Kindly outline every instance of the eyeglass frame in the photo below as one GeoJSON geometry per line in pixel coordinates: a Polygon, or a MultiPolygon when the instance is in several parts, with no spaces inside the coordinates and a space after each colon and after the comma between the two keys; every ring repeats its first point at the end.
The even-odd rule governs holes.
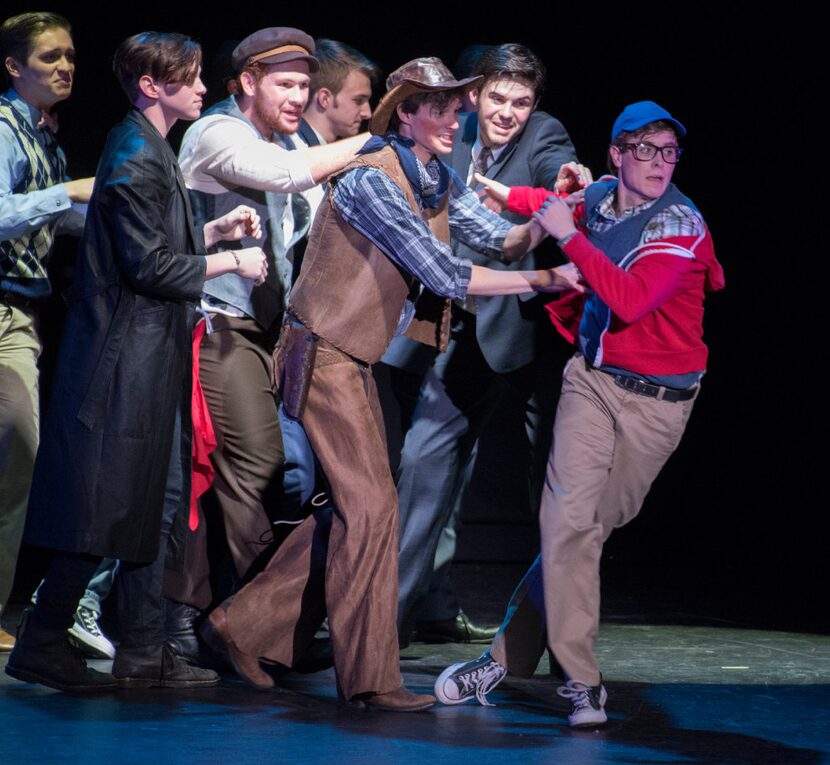
{"type": "Polygon", "coordinates": [[[635,143],[628,142],[626,143],[618,143],[612,144],[623,151],[630,149],[632,154],[637,161],[647,162],[652,160],[656,155],[658,150],[664,162],[674,165],[678,163],[684,151],[682,147],[675,145],[671,145],[660,147],[646,141],[642,141],[635,143]],[[641,158],[637,153],[638,147],[643,147],[654,150],[652,155],[647,158],[641,158]],[[664,153],[664,149],[672,149],[675,153],[675,161],[668,159],[664,153]]]}

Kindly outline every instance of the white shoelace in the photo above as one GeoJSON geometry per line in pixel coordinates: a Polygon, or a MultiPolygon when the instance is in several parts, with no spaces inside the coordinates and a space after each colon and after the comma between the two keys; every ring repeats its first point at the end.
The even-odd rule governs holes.
{"type": "Polygon", "coordinates": [[[103,635],[97,623],[97,615],[89,609],[81,607],[77,610],[85,630],[95,637],[102,637],[103,635]]]}
{"type": "Polygon", "coordinates": [[[596,709],[597,707],[592,703],[591,698],[596,696],[592,687],[578,681],[570,681],[565,685],[557,687],[557,694],[562,697],[570,700],[575,711],[586,709],[596,709]]]}
{"type": "Polygon", "coordinates": [[[482,706],[495,706],[486,699],[486,695],[502,680],[505,674],[505,669],[494,660],[470,673],[460,675],[458,679],[462,685],[461,691],[462,695],[468,695],[470,691],[474,689],[476,698],[482,706]]]}

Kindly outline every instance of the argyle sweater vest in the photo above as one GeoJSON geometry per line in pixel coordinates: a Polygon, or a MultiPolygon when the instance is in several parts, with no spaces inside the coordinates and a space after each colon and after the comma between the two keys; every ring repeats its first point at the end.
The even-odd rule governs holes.
{"type": "MultiPolygon", "coordinates": [[[[0,291],[9,291],[31,298],[47,297],[52,291],[45,269],[45,263],[51,252],[56,221],[51,221],[39,228],[15,239],[0,241],[0,291]]],[[[49,187],[63,181],[65,171],[64,160],[58,152],[55,138],[50,134],[51,147],[47,149],[42,146],[28,122],[22,119],[7,99],[0,96],[0,120],[10,127],[28,160],[25,174],[11,191],[16,194],[27,193],[49,187]]]]}

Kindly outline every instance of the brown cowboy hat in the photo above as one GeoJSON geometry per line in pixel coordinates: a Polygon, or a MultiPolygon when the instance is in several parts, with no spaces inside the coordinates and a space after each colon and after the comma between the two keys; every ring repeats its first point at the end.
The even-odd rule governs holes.
{"type": "Polygon", "coordinates": [[[407,62],[389,75],[386,82],[387,91],[377,106],[370,121],[370,130],[372,134],[381,135],[386,132],[391,117],[397,106],[414,93],[429,91],[436,92],[462,88],[468,90],[481,80],[481,76],[473,77],[457,80],[438,57],[423,57],[407,62]]]}

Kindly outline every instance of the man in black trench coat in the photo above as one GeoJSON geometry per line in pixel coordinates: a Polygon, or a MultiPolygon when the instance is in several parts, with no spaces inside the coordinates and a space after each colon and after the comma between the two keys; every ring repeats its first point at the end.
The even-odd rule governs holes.
{"type": "MultiPolygon", "coordinates": [[[[203,244],[194,233],[185,187],[173,151],[164,137],[178,118],[198,118],[205,89],[199,78],[201,53],[197,44],[178,34],[146,33],[127,39],[116,52],[113,68],[134,107],[111,132],[97,170],[52,397],[37,458],[24,540],[57,551],[6,670],[12,677],[65,690],[81,691],[120,686],[190,687],[216,684],[217,674],[188,665],[164,644],[161,588],[165,553],[171,529],[189,506],[191,341],[196,305],[206,279],[231,271],[259,281],[266,270],[263,252],[256,247],[202,257],[203,244]],[[119,610],[122,636],[111,675],[89,670],[69,645],[64,634],[87,581],[102,557],[121,559],[119,610]]],[[[241,207],[204,227],[205,242],[259,234],[259,219],[251,208],[241,207]]]]}

